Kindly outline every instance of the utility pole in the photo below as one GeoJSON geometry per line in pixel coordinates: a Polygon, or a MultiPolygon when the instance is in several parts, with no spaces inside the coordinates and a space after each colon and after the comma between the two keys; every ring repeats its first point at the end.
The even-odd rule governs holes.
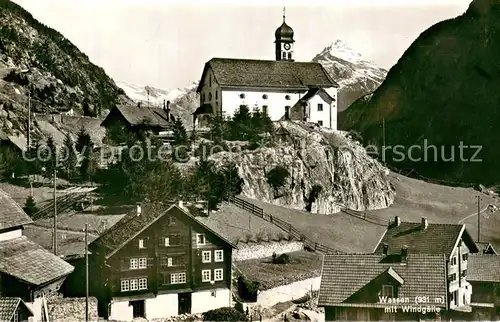
{"type": "Polygon", "coordinates": [[[27,135],[27,148],[31,147],[30,146],[30,141],[31,123],[31,106],[30,99],[31,91],[29,88],[28,93],[28,118],[27,135]]]}
{"type": "Polygon", "coordinates": [[[477,223],[478,227],[478,231],[477,242],[480,242],[480,197],[478,194],[477,199],[477,218],[478,222],[477,223]]]}
{"type": "Polygon", "coordinates": [[[85,279],[86,299],[86,304],[85,311],[86,317],[85,321],[88,322],[89,320],[89,306],[88,302],[89,300],[89,273],[88,252],[88,223],[86,223],[85,226],[85,279]]]}
{"type": "Polygon", "coordinates": [[[54,164],[54,168],[53,179],[54,179],[53,186],[53,198],[54,208],[53,229],[53,249],[54,255],[58,256],[57,255],[57,203],[56,186],[57,176],[56,171],[57,171],[55,166],[54,164]]]}
{"type": "Polygon", "coordinates": [[[385,159],[385,149],[386,143],[385,126],[385,117],[383,117],[383,138],[382,155],[384,165],[386,164],[385,159]]]}

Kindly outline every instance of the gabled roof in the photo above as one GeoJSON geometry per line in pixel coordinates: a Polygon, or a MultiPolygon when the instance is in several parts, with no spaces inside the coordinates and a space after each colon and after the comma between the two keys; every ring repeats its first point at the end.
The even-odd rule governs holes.
{"type": "Polygon", "coordinates": [[[469,281],[488,282],[493,282],[500,283],[500,256],[493,254],[469,254],[467,268],[467,275],[466,279],[469,281]]]}
{"type": "MultiPolygon", "coordinates": [[[[394,278],[402,280],[398,290],[398,298],[408,297],[412,301],[407,305],[415,305],[414,300],[416,296],[429,296],[429,298],[443,298],[442,306],[446,306],[447,287],[446,276],[446,258],[444,254],[413,254],[409,253],[405,265],[389,260],[385,260],[387,256],[376,254],[346,254],[324,255],[323,269],[319,294],[318,306],[352,306],[369,304],[373,307],[381,307],[395,304],[380,304],[377,295],[375,303],[358,303],[351,298],[383,273],[389,274],[394,278]]],[[[369,290],[372,294],[378,290],[369,290]]]]}
{"type": "Polygon", "coordinates": [[[33,221],[15,201],[4,191],[0,188],[0,231],[2,230],[20,226],[32,223],[33,221]]]}
{"type": "Polygon", "coordinates": [[[119,250],[162,217],[174,210],[177,215],[186,217],[192,222],[213,234],[232,247],[237,248],[232,243],[222,236],[198,220],[185,209],[180,207],[176,203],[172,203],[168,206],[161,204],[147,204],[141,207],[141,214],[137,215],[136,211],[131,212],[124,217],[102,235],[90,244],[90,249],[108,258],[115,254],[119,250]]]}
{"type": "Polygon", "coordinates": [[[449,257],[453,249],[457,243],[459,238],[462,237],[472,253],[477,252],[477,248],[470,235],[463,224],[431,224],[430,222],[425,230],[420,223],[401,222],[399,226],[394,224],[390,226],[377,246],[374,253],[381,254],[383,251],[383,244],[388,244],[388,254],[395,254],[400,253],[402,247],[406,245],[409,253],[436,254],[445,254],[449,257]]]}
{"type": "Polygon", "coordinates": [[[196,92],[200,92],[203,86],[203,80],[209,68],[211,68],[218,84],[223,87],[277,88],[290,89],[301,89],[305,90],[315,87],[339,87],[339,85],[330,77],[321,64],[313,62],[280,61],[270,60],[235,59],[227,58],[213,58],[205,64],[205,65],[200,83],[196,92]]]}
{"type": "Polygon", "coordinates": [[[113,110],[114,110],[122,115],[129,124],[134,125],[138,125],[147,120],[151,126],[156,126],[168,128],[176,118],[170,115],[170,120],[167,113],[163,108],[150,107],[144,106],[139,107],[135,105],[132,105],[115,106],[102,123],[103,125],[110,121],[107,119],[113,116],[113,110]]]}
{"type": "Polygon", "coordinates": [[[24,306],[28,312],[30,312],[32,316],[33,314],[31,311],[21,299],[22,298],[16,297],[0,297],[0,321],[3,322],[9,322],[13,320],[14,315],[16,311],[20,305],[24,306]]]}
{"type": "Polygon", "coordinates": [[[491,244],[492,243],[486,242],[476,242],[476,246],[477,246],[480,254],[487,253],[491,253],[496,255],[497,253],[496,251],[491,244]]]}
{"type": "Polygon", "coordinates": [[[31,241],[26,236],[22,236],[17,238],[0,241],[0,272],[14,277],[26,283],[38,286],[61,278],[69,274],[74,270],[73,266],[43,248],[39,245],[31,241]]]}

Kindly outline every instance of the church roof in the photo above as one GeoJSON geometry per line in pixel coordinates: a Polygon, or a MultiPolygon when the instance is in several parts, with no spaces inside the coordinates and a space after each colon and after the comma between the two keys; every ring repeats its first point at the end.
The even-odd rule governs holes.
{"type": "MultiPolygon", "coordinates": [[[[338,85],[327,73],[320,63],[312,62],[300,62],[286,61],[264,60],[241,59],[221,58],[213,58],[205,64],[202,79],[203,80],[209,68],[212,69],[215,79],[221,87],[281,88],[306,90],[310,88],[321,88],[338,87],[338,85]]],[[[200,92],[203,85],[202,80],[196,92],[200,92]]]]}
{"type": "Polygon", "coordinates": [[[275,32],[275,36],[276,40],[287,40],[293,42],[293,40],[294,32],[292,28],[284,22],[283,22],[281,26],[277,28],[275,32]]]}

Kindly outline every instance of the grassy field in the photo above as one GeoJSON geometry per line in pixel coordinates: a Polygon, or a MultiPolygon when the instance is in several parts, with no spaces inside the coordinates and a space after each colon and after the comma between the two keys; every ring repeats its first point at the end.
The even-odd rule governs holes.
{"type": "MultiPolygon", "coordinates": [[[[477,212],[477,196],[481,196],[481,210],[492,204],[498,205],[498,198],[471,189],[450,187],[433,184],[391,173],[390,179],[396,190],[396,196],[394,204],[386,209],[367,211],[366,213],[391,221],[395,216],[400,216],[403,221],[414,222],[420,222],[422,217],[427,217],[430,223],[458,223],[462,221],[466,224],[466,228],[477,240],[477,216],[473,215],[477,212]]],[[[264,209],[265,212],[286,221],[305,233],[311,239],[344,252],[372,252],[385,230],[384,226],[370,223],[343,213],[324,215],[313,214],[303,211],[286,208],[243,197],[246,200],[264,209]]],[[[489,241],[498,249],[500,249],[500,210],[492,214],[481,214],[481,241],[489,241]]]]}
{"type": "Polygon", "coordinates": [[[316,253],[304,251],[289,253],[291,263],[287,264],[272,264],[272,258],[253,259],[236,263],[237,268],[249,279],[261,282],[261,290],[265,290],[303,280],[310,278],[321,276],[322,259],[322,255],[316,253]]]}

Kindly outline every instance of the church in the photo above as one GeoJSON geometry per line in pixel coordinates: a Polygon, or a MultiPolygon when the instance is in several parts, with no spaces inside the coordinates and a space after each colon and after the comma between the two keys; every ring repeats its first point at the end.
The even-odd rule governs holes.
{"type": "Polygon", "coordinates": [[[322,127],[337,130],[337,91],[338,85],[328,74],[321,64],[312,62],[298,62],[294,60],[294,31],[285,21],[285,14],[283,14],[283,23],[275,32],[275,60],[262,60],[227,58],[213,58],[205,63],[201,79],[197,91],[200,96],[200,106],[193,114],[195,128],[201,129],[207,127],[209,118],[217,115],[228,119],[243,105],[248,107],[251,111],[256,109],[268,115],[272,121],[287,120],[297,120],[315,123],[322,127]]]}

